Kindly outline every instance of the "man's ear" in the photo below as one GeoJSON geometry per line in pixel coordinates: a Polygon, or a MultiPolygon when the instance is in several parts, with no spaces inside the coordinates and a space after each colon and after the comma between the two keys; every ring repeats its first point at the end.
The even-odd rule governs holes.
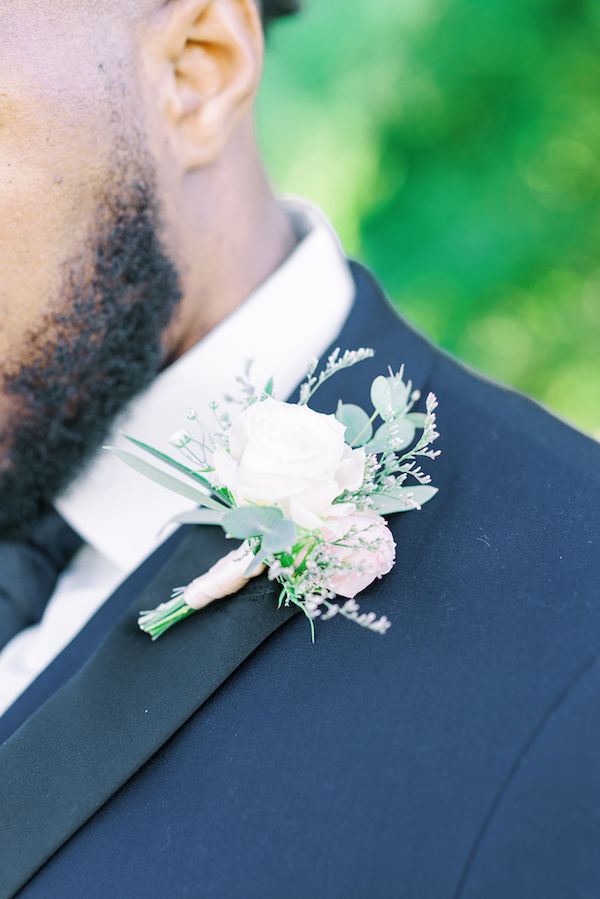
{"type": "Polygon", "coordinates": [[[218,158],[239,122],[250,109],[259,86],[264,52],[263,30],[255,0],[169,0],[153,18],[149,28],[146,60],[153,68],[150,79],[158,90],[156,95],[174,151],[185,171],[208,165],[218,158]]]}

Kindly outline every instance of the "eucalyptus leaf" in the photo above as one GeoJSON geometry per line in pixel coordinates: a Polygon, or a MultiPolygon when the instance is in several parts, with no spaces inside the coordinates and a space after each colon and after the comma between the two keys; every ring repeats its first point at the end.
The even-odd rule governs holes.
{"type": "MultiPolygon", "coordinates": [[[[395,433],[400,438],[401,442],[397,449],[400,450],[405,448],[413,442],[415,435],[415,427],[413,423],[405,418],[397,420],[394,424],[395,433]]],[[[365,448],[367,452],[376,453],[384,452],[388,447],[390,438],[389,431],[391,423],[388,421],[377,430],[373,439],[365,448]]]]}
{"type": "Polygon", "coordinates": [[[272,507],[245,506],[228,511],[225,515],[223,521],[223,528],[230,537],[244,539],[254,536],[260,536],[270,533],[283,519],[283,514],[279,509],[272,507]]]}
{"type": "Polygon", "coordinates": [[[370,441],[373,435],[373,427],[369,416],[362,408],[357,405],[351,404],[344,404],[340,401],[337,408],[336,417],[339,422],[346,427],[345,438],[346,443],[354,447],[362,446],[370,441]]]}
{"type": "Polygon", "coordinates": [[[385,420],[392,415],[391,390],[389,382],[387,378],[383,376],[378,376],[373,382],[371,388],[371,399],[373,406],[382,418],[385,420]]]}
{"type": "Polygon", "coordinates": [[[401,442],[397,449],[404,449],[414,442],[416,430],[415,425],[410,421],[405,418],[400,418],[402,419],[395,420],[393,425],[394,431],[394,435],[398,437],[401,442]]]}
{"type": "Polygon", "coordinates": [[[269,555],[271,555],[288,550],[292,547],[296,539],[296,525],[291,521],[286,519],[282,519],[275,525],[271,531],[263,536],[261,543],[261,549],[269,555]]]}
{"type": "Polygon", "coordinates": [[[193,488],[176,478],[164,472],[131,453],[112,447],[105,447],[131,468],[163,487],[190,500],[195,503],[220,512],[226,511],[226,507],[201,491],[193,488]]]}
{"type": "Polygon", "coordinates": [[[365,447],[366,452],[371,453],[382,453],[386,448],[388,440],[388,432],[387,425],[385,424],[378,428],[373,438],[365,447]]]}
{"type": "Polygon", "coordinates": [[[268,534],[263,535],[260,549],[246,570],[245,574],[248,578],[271,556],[290,550],[296,539],[296,526],[292,521],[285,519],[281,519],[268,534]]]}
{"type": "Polygon", "coordinates": [[[435,496],[438,492],[438,488],[425,485],[416,485],[418,486],[407,488],[400,488],[395,491],[394,495],[382,494],[376,494],[372,495],[372,508],[381,514],[392,514],[414,510],[415,506],[408,500],[413,500],[421,507],[435,496]]]}
{"type": "Polygon", "coordinates": [[[404,413],[409,400],[410,393],[412,386],[411,382],[405,382],[400,374],[389,377],[391,397],[391,403],[395,414],[404,413]]]}
{"type": "Polygon", "coordinates": [[[423,429],[425,425],[426,417],[427,419],[426,413],[411,413],[413,412],[407,414],[406,418],[416,426],[414,427],[423,429]]]}

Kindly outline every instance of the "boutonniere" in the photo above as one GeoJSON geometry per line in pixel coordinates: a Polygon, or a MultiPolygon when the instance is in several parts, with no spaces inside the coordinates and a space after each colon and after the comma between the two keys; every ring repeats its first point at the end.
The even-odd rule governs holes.
{"type": "Polygon", "coordinates": [[[372,412],[340,401],[332,415],[314,411],[309,404],[323,383],[341,371],[375,355],[370,349],[332,353],[321,370],[314,359],[295,404],[274,400],[272,380],[259,392],[251,385],[248,372],[238,377],[241,398],[225,397],[226,405],[211,403],[216,429],[209,434],[195,410],[187,412],[188,426],[170,439],[186,462],[175,459],[131,436],[128,441],[164,464],[161,469],[137,455],[107,446],[129,466],[166,488],[196,502],[198,509],[175,517],[178,523],[221,526],[227,535],[242,543],[189,585],[174,589],[171,598],[153,610],[140,612],[139,627],[155,640],[171,627],[215,600],[235,594],[253,578],[264,572],[280,586],[279,607],[295,605],[308,617],[314,641],[314,622],[340,615],[376,633],[385,634],[391,623],[386,616],[360,612],[355,596],[394,567],[396,546],[384,516],[419,509],[438,492],[419,462],[439,456],[431,447],[437,438],[435,394],[427,395],[424,412],[413,411],[421,395],[404,376],[404,369],[373,380],[370,393],[372,412]],[[166,472],[166,468],[176,471],[180,478],[166,472]]]}

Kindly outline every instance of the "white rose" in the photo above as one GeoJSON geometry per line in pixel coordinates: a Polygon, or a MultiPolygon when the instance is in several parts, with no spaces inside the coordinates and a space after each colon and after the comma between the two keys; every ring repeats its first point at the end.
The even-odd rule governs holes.
{"type": "Polygon", "coordinates": [[[344,490],[357,490],[363,482],[366,457],[363,449],[351,449],[344,441],[345,428],[334,416],[318,413],[305,406],[293,405],[270,399],[249,406],[235,419],[228,433],[229,452],[222,447],[214,453],[213,462],[219,482],[231,491],[238,505],[253,503],[279,507],[286,516],[301,526],[312,529],[320,527],[324,518],[332,514],[331,504],[344,490]]]}

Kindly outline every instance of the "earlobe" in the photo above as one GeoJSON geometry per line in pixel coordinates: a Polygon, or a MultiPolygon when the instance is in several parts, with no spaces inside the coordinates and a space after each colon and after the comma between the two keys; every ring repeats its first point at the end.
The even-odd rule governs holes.
{"type": "Polygon", "coordinates": [[[161,12],[154,23],[153,56],[158,52],[163,57],[158,69],[162,83],[158,93],[161,108],[174,150],[186,170],[210,164],[218,158],[244,114],[250,109],[259,85],[264,48],[262,28],[255,0],[173,0],[161,12]]]}

